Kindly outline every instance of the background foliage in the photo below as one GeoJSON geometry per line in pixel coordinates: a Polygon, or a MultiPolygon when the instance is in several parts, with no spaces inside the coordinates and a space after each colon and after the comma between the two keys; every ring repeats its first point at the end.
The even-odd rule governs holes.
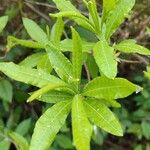
{"type": "MultiPolygon", "coordinates": [[[[123,55],[119,67],[119,76],[124,77],[135,83],[144,87],[143,93],[135,94],[121,101],[122,108],[116,109],[113,110],[120,119],[124,129],[124,137],[120,138],[114,137],[99,129],[95,128],[91,143],[93,150],[104,149],[125,150],[123,149],[150,150],[150,87],[150,81],[145,77],[150,77],[146,72],[144,77],[143,69],[146,71],[146,66],[149,65],[149,58],[136,54],[134,54],[129,56],[123,55]]],[[[17,133],[25,137],[30,141],[31,136],[33,131],[34,125],[39,116],[49,107],[49,104],[34,102],[27,104],[26,100],[30,96],[26,94],[33,90],[33,87],[10,79],[1,73],[0,76],[0,112],[0,131],[5,131],[0,134],[0,150],[4,148],[8,149],[9,148],[14,149],[18,141],[18,137],[17,133]],[[11,146],[9,141],[12,141],[11,146]]],[[[51,0],[32,1],[14,0],[0,0],[0,16],[5,15],[9,15],[9,21],[7,26],[4,31],[0,35],[0,61],[11,61],[19,63],[26,57],[35,52],[35,50],[18,46],[8,51],[8,46],[6,49],[7,37],[9,34],[19,38],[25,39],[29,38],[23,26],[21,17],[26,17],[34,19],[44,29],[46,28],[46,24],[53,25],[55,20],[49,17],[47,14],[56,12],[57,10],[51,0]]],[[[150,2],[147,0],[137,0],[131,17],[125,21],[113,36],[112,41],[120,41],[123,39],[136,39],[138,43],[147,47],[150,48],[150,33],[148,27],[150,27],[150,10],[149,12],[150,2]]],[[[62,128],[60,133],[57,136],[52,148],[49,150],[73,149],[71,133],[71,120],[68,120],[66,125],[62,128]]],[[[88,39],[90,41],[95,41],[94,37],[91,33],[84,29],[76,26],[76,28],[82,37],[88,39]]],[[[86,15],[87,11],[80,0],[74,0],[73,3],[86,15]]],[[[73,22],[66,20],[65,25],[65,30],[63,37],[67,36],[71,37],[69,27],[73,22]]],[[[97,76],[97,67],[93,68],[89,63],[88,66],[90,72],[90,76],[97,76]]],[[[97,1],[100,12],[102,8],[102,1],[97,1]]],[[[84,78],[87,79],[86,66],[85,67],[84,78]]],[[[92,59],[89,56],[88,59],[92,59]]]]}

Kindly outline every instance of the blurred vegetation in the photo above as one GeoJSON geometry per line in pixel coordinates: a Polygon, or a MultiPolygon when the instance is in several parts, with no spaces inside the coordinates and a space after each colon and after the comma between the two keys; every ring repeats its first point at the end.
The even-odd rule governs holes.
{"type": "MultiPolygon", "coordinates": [[[[143,93],[135,94],[123,100],[121,100],[122,108],[114,110],[116,114],[121,120],[124,130],[124,137],[118,138],[108,134],[95,127],[92,143],[92,150],[130,150],[150,150],[150,81],[144,76],[143,71],[150,62],[149,58],[135,54],[128,56],[122,56],[122,61],[119,65],[119,76],[124,77],[144,87],[143,93]],[[130,61],[123,61],[128,60],[130,61]]],[[[10,35],[25,39],[29,38],[22,24],[22,17],[27,17],[36,21],[43,29],[47,29],[45,24],[52,26],[55,20],[51,19],[48,14],[58,11],[51,0],[4,0],[0,0],[0,16],[7,15],[9,16],[9,22],[6,28],[0,35],[0,61],[12,61],[19,64],[25,57],[35,52],[34,50],[18,46],[7,52],[6,46],[7,42],[7,36],[10,35]]],[[[8,130],[15,131],[30,140],[33,130],[35,122],[44,110],[48,107],[47,104],[35,102],[29,104],[25,103],[29,95],[27,93],[31,91],[34,88],[22,83],[11,80],[1,73],[0,74],[0,131],[4,129],[6,133],[8,130]],[[5,91],[8,95],[2,95],[5,91]]],[[[142,45],[150,49],[150,31],[148,35],[150,24],[150,0],[137,0],[136,6],[134,8],[132,16],[124,22],[117,32],[113,35],[112,41],[121,41],[121,39],[135,39],[142,45]]],[[[70,124],[72,120],[68,120],[68,124],[65,125],[57,136],[52,148],[49,150],[60,150],[73,149],[70,124]]],[[[9,145],[8,141],[12,139],[4,140],[4,136],[0,133],[0,150],[6,150],[10,145],[10,149],[15,149],[14,144],[9,145]]],[[[76,27],[82,37],[88,37],[90,41],[94,41],[94,38],[92,34],[86,30],[80,27],[76,27]]],[[[73,2],[85,15],[87,10],[85,8],[82,3],[82,0],[74,0],[73,2]]],[[[69,36],[69,26],[74,24],[71,21],[65,20],[66,25],[65,29],[64,36],[69,36]]],[[[99,11],[102,7],[102,1],[98,0],[97,2],[99,11]]]]}

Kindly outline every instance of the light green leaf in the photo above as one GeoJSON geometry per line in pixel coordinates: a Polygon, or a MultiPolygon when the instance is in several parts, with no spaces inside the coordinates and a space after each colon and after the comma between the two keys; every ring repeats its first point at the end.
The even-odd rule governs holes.
{"type": "Polygon", "coordinates": [[[37,42],[35,42],[31,40],[24,40],[16,38],[12,36],[8,36],[7,41],[7,49],[8,51],[12,48],[17,45],[20,45],[26,47],[37,49],[44,48],[44,45],[37,42]]]}
{"type": "Polygon", "coordinates": [[[61,17],[58,17],[56,22],[53,27],[51,31],[51,40],[57,43],[58,42],[60,42],[62,34],[63,34],[64,28],[64,23],[61,17]]]}
{"type": "Polygon", "coordinates": [[[50,44],[46,46],[46,51],[48,55],[50,61],[53,67],[57,73],[60,77],[61,78],[66,81],[68,82],[68,81],[72,79],[72,76],[73,68],[71,63],[59,50],[58,48],[51,44],[50,44]]]}
{"type": "Polygon", "coordinates": [[[70,17],[68,18],[72,19],[78,24],[84,27],[93,32],[95,32],[95,30],[93,26],[88,20],[87,18],[85,22],[85,20],[83,20],[87,17],[85,17],[73,6],[70,1],[66,0],[53,0],[55,4],[56,4],[58,9],[62,12],[69,12],[69,14],[73,13],[73,14],[77,14],[77,16],[72,16],[72,17],[69,15],[70,17]],[[82,16],[82,20],[80,17],[82,16]]]}
{"type": "Polygon", "coordinates": [[[8,21],[8,16],[4,16],[0,17],[0,34],[2,31],[6,25],[8,21]]]}
{"type": "Polygon", "coordinates": [[[118,120],[115,116],[109,109],[109,108],[99,101],[97,100],[88,100],[84,101],[84,104],[86,112],[90,120],[96,125],[106,131],[114,135],[119,136],[123,136],[123,131],[121,126],[118,120]]]}
{"type": "Polygon", "coordinates": [[[50,73],[53,69],[51,65],[50,61],[47,54],[45,55],[43,55],[41,59],[37,65],[37,69],[40,69],[48,73],[50,73]]]}
{"type": "Polygon", "coordinates": [[[79,150],[90,150],[90,142],[92,131],[92,127],[89,121],[88,120],[84,110],[83,103],[83,97],[80,95],[76,95],[73,100],[72,105],[72,120],[73,136],[73,141],[75,145],[75,147],[79,150]]]}
{"type": "Polygon", "coordinates": [[[19,134],[15,132],[9,132],[8,134],[9,136],[13,141],[18,148],[19,146],[19,149],[17,150],[29,150],[29,145],[27,141],[24,137],[19,134]]]}
{"type": "Polygon", "coordinates": [[[19,123],[19,124],[15,130],[15,132],[23,136],[27,134],[31,126],[31,118],[27,118],[29,119],[26,119],[19,123]]]}
{"type": "Polygon", "coordinates": [[[3,139],[5,140],[0,141],[0,150],[9,150],[10,148],[10,141],[7,139],[3,139]]]}
{"type": "Polygon", "coordinates": [[[104,22],[107,17],[110,11],[112,11],[115,7],[118,1],[119,0],[103,0],[103,12],[102,17],[104,22]]]}
{"type": "Polygon", "coordinates": [[[125,17],[129,16],[128,15],[128,14],[133,7],[135,3],[135,0],[119,0],[116,6],[109,14],[106,21],[106,36],[105,36],[107,40],[110,38],[110,37],[116,30],[123,21],[124,21],[125,17]]]}
{"type": "Polygon", "coordinates": [[[64,124],[68,114],[70,111],[71,106],[71,102],[69,101],[63,101],[56,104],[52,107],[47,110],[39,119],[36,123],[36,124],[32,138],[29,150],[37,150],[37,149],[41,150],[45,150],[49,148],[49,147],[52,143],[56,135],[59,131],[60,129],[63,125],[64,124]]]}
{"type": "Polygon", "coordinates": [[[150,28],[147,28],[147,32],[149,35],[150,37],[150,28]]]}
{"type": "Polygon", "coordinates": [[[114,49],[108,45],[108,43],[104,40],[102,41],[100,41],[95,45],[94,50],[94,57],[97,64],[100,70],[100,72],[101,70],[103,74],[109,78],[115,78],[117,74],[117,62],[114,57],[114,49]]]}
{"type": "Polygon", "coordinates": [[[34,86],[41,87],[42,87],[48,84],[49,83],[53,83],[51,84],[56,83],[54,84],[59,83],[64,83],[63,81],[58,78],[54,77],[56,76],[49,75],[48,73],[41,71],[43,70],[31,69],[27,67],[17,65],[11,62],[12,63],[2,63],[4,62],[0,63],[0,71],[1,71],[5,74],[11,78],[15,80],[29,84],[34,86]]]}
{"type": "Polygon", "coordinates": [[[30,102],[37,98],[41,97],[41,96],[51,90],[52,90],[63,87],[67,86],[66,83],[59,83],[61,84],[58,83],[54,84],[56,83],[53,84],[51,83],[47,85],[36,91],[28,98],[27,102],[30,102]]]}
{"type": "MultiPolygon", "coordinates": [[[[65,51],[63,52],[68,51],[72,51],[73,49],[73,41],[70,39],[66,39],[60,42],[60,47],[61,51],[65,51]]],[[[96,43],[92,43],[82,40],[82,46],[83,52],[91,52],[95,44],[96,43]]]]}
{"type": "Polygon", "coordinates": [[[11,83],[7,80],[0,80],[0,97],[3,101],[11,103],[10,102],[12,101],[13,93],[13,88],[11,83]]]}
{"type": "Polygon", "coordinates": [[[133,42],[130,40],[126,40],[124,41],[123,41],[120,43],[116,45],[114,45],[114,48],[122,52],[127,53],[138,53],[144,55],[150,55],[150,50],[142,46],[137,44],[133,41],[133,42]]]}
{"type": "Polygon", "coordinates": [[[47,36],[43,30],[32,20],[27,18],[23,18],[23,23],[25,28],[32,39],[40,43],[45,45],[45,44],[49,43],[47,42],[49,41],[47,36]]]}
{"type": "Polygon", "coordinates": [[[79,35],[76,31],[76,30],[72,28],[72,32],[73,46],[72,56],[73,72],[73,77],[77,82],[77,84],[79,84],[81,79],[82,63],[82,56],[83,58],[82,53],[82,43],[81,39],[79,35]]]}
{"type": "Polygon", "coordinates": [[[148,72],[144,71],[144,75],[148,78],[150,79],[150,67],[147,67],[147,71],[148,72]]]}
{"type": "Polygon", "coordinates": [[[142,128],[143,135],[147,138],[145,139],[150,139],[150,123],[149,122],[145,122],[143,121],[141,126],[142,128]]]}
{"type": "Polygon", "coordinates": [[[50,91],[45,94],[44,94],[39,98],[37,99],[40,101],[48,103],[56,103],[62,101],[68,100],[72,100],[73,96],[70,94],[63,91],[58,91],[52,90],[50,91]]]}
{"type": "Polygon", "coordinates": [[[45,53],[35,53],[27,57],[22,61],[18,64],[25,67],[27,67],[32,68],[36,66],[37,66],[37,65],[42,58],[47,54],[45,53]]]}
{"type": "Polygon", "coordinates": [[[85,87],[83,93],[86,96],[98,98],[102,98],[110,100],[115,99],[122,98],[126,97],[130,95],[134,92],[139,92],[143,89],[142,88],[132,83],[125,79],[121,78],[110,79],[105,77],[98,77],[88,83],[85,87]]]}

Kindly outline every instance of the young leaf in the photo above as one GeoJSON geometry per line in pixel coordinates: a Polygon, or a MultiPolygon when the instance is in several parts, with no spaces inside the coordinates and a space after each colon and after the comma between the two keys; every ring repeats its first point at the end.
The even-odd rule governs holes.
{"type": "Polygon", "coordinates": [[[115,31],[124,20],[125,18],[133,7],[135,3],[135,0],[119,0],[116,6],[109,14],[106,21],[106,36],[105,36],[108,41],[110,37],[115,31]]]}
{"type": "Polygon", "coordinates": [[[42,95],[48,92],[48,91],[63,87],[67,86],[66,83],[59,83],[61,84],[57,83],[59,84],[53,84],[51,83],[47,85],[40,89],[36,91],[28,98],[27,102],[30,102],[39,97],[41,97],[41,95],[42,95]]]}
{"type": "Polygon", "coordinates": [[[46,46],[46,51],[48,55],[50,61],[55,70],[60,77],[61,78],[66,81],[68,82],[71,78],[72,80],[72,76],[73,68],[71,62],[58,50],[60,49],[57,49],[54,45],[50,44],[46,46]]]}
{"type": "Polygon", "coordinates": [[[53,83],[51,84],[56,83],[54,84],[59,83],[64,83],[63,81],[58,78],[54,77],[56,76],[49,75],[48,73],[41,71],[43,70],[31,69],[27,67],[17,65],[11,62],[12,63],[2,63],[4,62],[0,63],[0,71],[1,71],[5,74],[11,78],[15,80],[29,84],[34,86],[41,87],[42,87],[48,84],[49,83],[53,83]]]}
{"type": "Polygon", "coordinates": [[[40,101],[48,103],[56,103],[62,101],[68,100],[72,100],[73,96],[70,94],[63,91],[58,91],[52,90],[50,91],[45,94],[44,94],[40,97],[37,99],[40,101]]]}
{"type": "Polygon", "coordinates": [[[69,101],[63,101],[56,104],[52,107],[47,110],[39,119],[36,123],[30,146],[29,150],[37,150],[37,149],[41,150],[48,149],[49,147],[52,143],[56,135],[65,122],[66,119],[68,114],[70,111],[71,106],[71,102],[69,101]]]}
{"type": "Polygon", "coordinates": [[[37,65],[39,62],[43,57],[44,55],[45,57],[46,53],[35,53],[25,58],[24,60],[19,63],[19,65],[26,67],[32,68],[36,66],[37,66],[37,65]]]}
{"type": "Polygon", "coordinates": [[[78,150],[90,150],[90,142],[92,131],[92,127],[89,121],[88,120],[84,110],[83,103],[83,97],[80,95],[76,95],[73,100],[72,105],[72,120],[73,136],[73,141],[75,145],[78,150]]]}
{"type": "Polygon", "coordinates": [[[125,79],[121,78],[110,79],[105,77],[98,77],[88,83],[85,87],[83,93],[86,96],[98,98],[102,98],[110,100],[115,99],[122,98],[126,97],[130,95],[134,92],[138,92],[142,90],[142,88],[132,83],[125,79]]]}
{"type": "Polygon", "coordinates": [[[87,114],[89,118],[94,124],[108,132],[114,135],[121,136],[123,135],[123,131],[121,126],[118,120],[114,115],[109,109],[109,108],[99,101],[97,100],[85,100],[84,103],[85,109],[87,114]]]}
{"type": "Polygon", "coordinates": [[[15,132],[9,132],[8,134],[11,139],[12,139],[16,146],[17,145],[19,148],[19,150],[29,150],[29,145],[26,139],[22,136],[15,132]]]}
{"type": "Polygon", "coordinates": [[[7,80],[0,80],[0,97],[3,101],[11,103],[13,95],[13,88],[11,83],[7,80]]]}
{"type": "Polygon", "coordinates": [[[133,41],[132,43],[131,40],[126,40],[114,46],[114,48],[122,52],[127,53],[138,53],[144,55],[150,55],[150,50],[142,46],[137,44],[133,41]]]}
{"type": "Polygon", "coordinates": [[[12,36],[8,36],[7,41],[7,51],[8,51],[13,47],[17,45],[20,45],[26,47],[33,48],[37,49],[44,48],[44,45],[37,42],[36,42],[29,40],[24,40],[16,38],[12,36]]]}
{"type": "Polygon", "coordinates": [[[82,66],[82,56],[83,58],[82,53],[82,44],[79,34],[75,31],[76,30],[72,28],[72,32],[73,46],[72,56],[73,72],[73,77],[76,81],[77,79],[77,83],[80,83],[81,76],[82,66]]]}
{"type": "MultiPolygon", "coordinates": [[[[70,39],[66,39],[60,42],[60,47],[61,51],[65,51],[63,52],[68,51],[72,51],[73,49],[73,41],[70,39]]],[[[92,50],[95,44],[96,43],[92,43],[82,40],[82,46],[83,52],[89,52],[89,54],[92,50]]]]}
{"type": "Polygon", "coordinates": [[[108,45],[108,44],[104,39],[103,41],[99,41],[95,46],[93,52],[94,50],[94,57],[97,64],[100,70],[100,72],[101,70],[103,74],[109,78],[115,78],[117,73],[117,62],[114,57],[114,49],[108,45]]]}
{"type": "Polygon", "coordinates": [[[39,61],[37,65],[37,69],[40,69],[48,73],[50,73],[53,69],[51,65],[50,61],[47,54],[45,55],[43,55],[40,61],[39,61]]]}
{"type": "Polygon", "coordinates": [[[49,41],[47,36],[43,30],[32,20],[27,18],[23,18],[23,23],[25,28],[32,39],[40,43],[40,44],[44,44],[44,45],[48,43],[48,41],[49,41]]]}
{"type": "Polygon", "coordinates": [[[1,141],[0,142],[0,150],[9,150],[10,148],[10,142],[7,138],[1,141]]]}
{"type": "Polygon", "coordinates": [[[4,16],[0,17],[0,34],[2,31],[6,25],[8,21],[8,16],[4,16]]]}
{"type": "Polygon", "coordinates": [[[64,23],[61,17],[58,17],[56,22],[53,27],[51,31],[51,40],[57,43],[58,42],[60,42],[62,34],[63,34],[64,28],[64,23]]]}

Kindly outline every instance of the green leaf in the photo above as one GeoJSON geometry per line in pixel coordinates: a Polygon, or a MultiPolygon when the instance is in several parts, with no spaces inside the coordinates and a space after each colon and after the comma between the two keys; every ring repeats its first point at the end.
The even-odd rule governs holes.
{"type": "Polygon", "coordinates": [[[0,17],[0,34],[2,31],[6,25],[8,21],[8,16],[4,16],[0,17]]]}
{"type": "Polygon", "coordinates": [[[47,54],[45,55],[43,55],[40,61],[39,61],[37,65],[37,69],[40,69],[48,73],[50,73],[53,69],[51,65],[50,61],[47,54]]]}
{"type": "Polygon", "coordinates": [[[78,150],[90,150],[90,142],[92,131],[92,127],[90,123],[87,118],[86,114],[84,110],[83,103],[83,97],[80,95],[76,95],[73,100],[72,105],[72,120],[73,136],[73,140],[74,144],[78,150]]]}
{"type": "Polygon", "coordinates": [[[61,78],[66,81],[68,82],[68,81],[72,79],[72,75],[73,69],[71,62],[61,53],[59,49],[57,49],[54,45],[50,44],[46,46],[46,51],[48,55],[50,61],[53,67],[57,73],[60,77],[61,78]]]}
{"type": "Polygon", "coordinates": [[[19,150],[29,150],[29,145],[26,139],[22,136],[15,132],[9,132],[8,134],[9,136],[13,141],[18,148],[19,146],[19,150]]]}
{"type": "Polygon", "coordinates": [[[82,63],[82,56],[83,58],[82,53],[82,43],[81,39],[79,35],[76,31],[76,30],[72,28],[72,32],[73,46],[72,56],[73,72],[73,77],[77,82],[79,84],[81,79],[82,63]]]}
{"type": "Polygon", "coordinates": [[[44,45],[37,42],[36,42],[29,40],[24,40],[16,38],[12,36],[8,36],[7,41],[7,49],[8,51],[13,47],[17,45],[21,45],[22,46],[31,48],[38,49],[44,48],[44,45]]]}
{"type": "Polygon", "coordinates": [[[146,122],[142,122],[142,126],[141,124],[143,135],[147,138],[145,139],[150,139],[150,123],[146,122]]]}
{"type": "Polygon", "coordinates": [[[57,18],[57,20],[52,29],[51,34],[51,40],[57,43],[58,42],[60,42],[62,34],[63,34],[64,28],[64,23],[61,17],[57,18]]]}
{"type": "Polygon", "coordinates": [[[45,45],[45,44],[49,43],[47,42],[49,41],[47,36],[43,30],[32,20],[27,18],[23,18],[23,23],[25,28],[32,39],[40,43],[45,45]]]}
{"type": "MultiPolygon", "coordinates": [[[[68,51],[72,51],[73,49],[73,41],[70,39],[66,39],[60,42],[60,47],[61,51],[65,51],[63,52],[68,51]]],[[[95,44],[96,43],[93,43],[82,40],[82,46],[83,52],[91,52],[95,44]]]]}
{"type": "Polygon", "coordinates": [[[40,101],[48,103],[56,103],[62,101],[68,100],[72,100],[72,97],[74,97],[70,94],[63,91],[58,91],[52,90],[50,91],[45,94],[44,94],[39,98],[37,99],[40,101]]]}
{"type": "Polygon", "coordinates": [[[83,19],[87,18],[82,15],[81,14],[72,4],[70,1],[66,0],[53,0],[55,4],[56,4],[58,9],[62,12],[69,12],[69,14],[74,13],[72,14],[77,14],[77,16],[71,17],[70,15],[70,19],[72,19],[78,24],[84,27],[93,32],[95,32],[95,30],[92,24],[86,19],[86,21],[83,19]]]}
{"type": "Polygon", "coordinates": [[[147,67],[147,72],[144,71],[144,75],[148,78],[150,79],[150,67],[147,67]]]}
{"type": "Polygon", "coordinates": [[[15,132],[23,136],[27,134],[30,128],[31,124],[31,118],[27,118],[29,119],[26,119],[19,123],[19,124],[15,130],[15,132]]]}
{"type": "Polygon", "coordinates": [[[134,92],[139,92],[143,89],[142,88],[132,83],[125,79],[121,78],[110,79],[105,77],[98,77],[88,83],[85,87],[83,93],[86,96],[98,98],[102,98],[110,100],[121,98],[122,98],[126,97],[130,95],[134,92]]]}
{"type": "Polygon", "coordinates": [[[110,37],[116,30],[123,21],[124,21],[125,17],[129,16],[128,15],[128,14],[133,7],[135,3],[135,0],[119,0],[116,6],[109,14],[106,21],[106,36],[105,36],[107,40],[110,38],[110,37]]]}
{"type": "Polygon", "coordinates": [[[7,139],[3,139],[5,140],[0,141],[0,150],[9,150],[10,148],[10,141],[7,139]]]}
{"type": "Polygon", "coordinates": [[[27,84],[34,85],[32,86],[42,87],[48,84],[53,83],[51,84],[56,83],[54,84],[59,83],[64,83],[63,81],[58,78],[54,77],[56,76],[49,75],[48,73],[41,71],[43,70],[31,69],[27,67],[17,65],[11,62],[12,63],[2,63],[4,62],[0,63],[0,71],[1,71],[8,76],[13,79],[18,81],[23,82],[27,84]]]}
{"type": "Polygon", "coordinates": [[[114,54],[114,49],[108,45],[108,44],[104,39],[103,41],[100,41],[95,45],[94,50],[94,57],[97,64],[100,70],[100,72],[101,70],[103,74],[109,78],[115,78],[117,73],[117,62],[114,57],[115,57],[114,54]]]}
{"type": "Polygon", "coordinates": [[[103,12],[102,17],[104,22],[108,16],[109,12],[113,10],[115,7],[118,1],[119,0],[103,0],[103,12]]]}
{"type": "Polygon", "coordinates": [[[0,97],[3,101],[11,103],[13,95],[13,88],[11,83],[7,80],[0,80],[0,97]]]}
{"type": "Polygon", "coordinates": [[[130,40],[127,40],[123,41],[120,43],[114,46],[114,48],[122,52],[127,53],[138,53],[144,55],[150,55],[150,50],[142,46],[137,44],[133,41],[133,42],[130,40]]]}
{"type": "Polygon", "coordinates": [[[32,138],[29,150],[38,150],[36,149],[43,150],[48,149],[49,147],[52,143],[56,135],[59,131],[60,129],[63,125],[64,124],[68,114],[70,111],[71,106],[71,102],[69,101],[63,101],[56,104],[52,107],[47,110],[39,119],[36,123],[36,124],[32,138]]]}
{"type": "Polygon", "coordinates": [[[37,65],[42,58],[47,54],[45,53],[35,53],[27,57],[22,61],[18,64],[25,67],[34,68],[36,65],[37,67],[37,65]]]}
{"type": "Polygon", "coordinates": [[[114,135],[121,136],[123,135],[123,131],[121,126],[118,120],[115,116],[109,109],[109,108],[99,101],[97,100],[88,100],[84,101],[84,104],[86,112],[90,120],[96,125],[106,131],[114,135]]]}
{"type": "Polygon", "coordinates": [[[41,96],[51,90],[52,90],[63,87],[67,86],[66,83],[59,83],[61,84],[58,83],[54,84],[56,83],[53,84],[51,83],[47,85],[36,91],[28,98],[27,102],[30,102],[37,98],[41,97],[41,96]]]}

